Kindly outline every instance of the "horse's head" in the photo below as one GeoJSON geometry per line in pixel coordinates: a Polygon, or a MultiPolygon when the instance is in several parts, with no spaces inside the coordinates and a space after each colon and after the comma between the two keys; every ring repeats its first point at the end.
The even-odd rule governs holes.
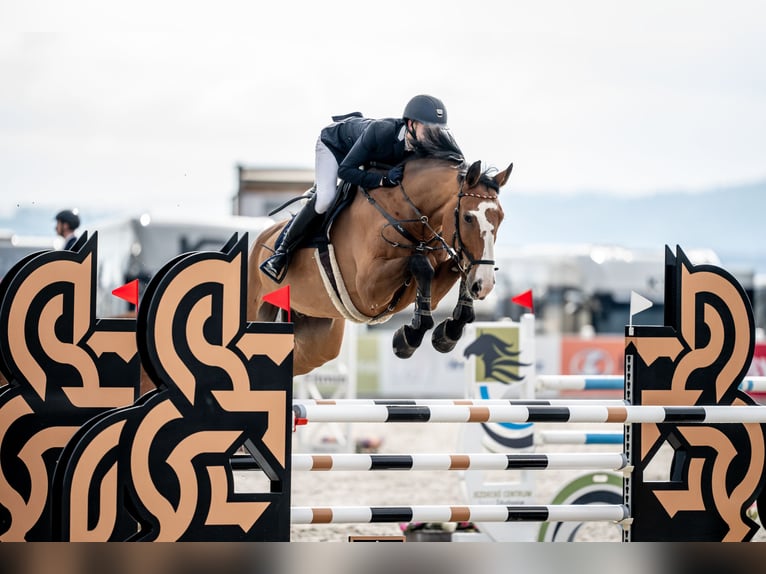
{"type": "Polygon", "coordinates": [[[464,176],[460,176],[460,186],[454,211],[454,235],[453,246],[459,258],[461,267],[466,275],[466,287],[472,298],[483,299],[493,290],[495,282],[495,270],[494,247],[498,229],[504,217],[504,213],[498,197],[499,190],[508,180],[513,164],[503,171],[491,176],[481,168],[481,162],[477,161],[470,166],[464,176]]]}

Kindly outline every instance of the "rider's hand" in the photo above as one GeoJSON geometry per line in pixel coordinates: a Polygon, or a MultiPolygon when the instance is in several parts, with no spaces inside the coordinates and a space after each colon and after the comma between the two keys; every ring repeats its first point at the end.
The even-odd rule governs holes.
{"type": "Polygon", "coordinates": [[[384,187],[394,187],[400,184],[401,180],[403,176],[403,171],[404,167],[400,165],[389,170],[386,176],[383,177],[380,184],[384,187]]]}
{"type": "Polygon", "coordinates": [[[386,176],[385,176],[381,179],[381,183],[380,186],[389,188],[398,186],[400,182],[392,181],[386,176]]]}
{"type": "Polygon", "coordinates": [[[400,183],[403,177],[404,165],[398,165],[389,170],[387,177],[390,181],[396,184],[400,183]]]}

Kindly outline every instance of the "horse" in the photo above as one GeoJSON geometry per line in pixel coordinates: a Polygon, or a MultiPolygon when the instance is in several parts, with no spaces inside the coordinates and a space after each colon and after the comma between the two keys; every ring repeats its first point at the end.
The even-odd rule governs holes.
{"type": "MultiPolygon", "coordinates": [[[[497,193],[508,180],[513,164],[501,171],[491,168],[483,171],[481,160],[468,165],[453,139],[448,135],[429,142],[418,142],[413,156],[405,160],[402,182],[395,188],[359,189],[348,206],[341,210],[328,229],[326,251],[299,247],[293,252],[284,282],[290,285],[290,305],[295,337],[293,361],[295,375],[305,374],[337,357],[341,347],[346,319],[360,323],[381,323],[414,303],[414,313],[410,324],[400,327],[393,336],[394,355],[407,359],[419,347],[426,332],[435,327],[431,312],[460,279],[459,297],[451,316],[440,323],[432,333],[432,346],[444,354],[454,348],[466,324],[474,320],[473,300],[486,298],[495,285],[494,243],[504,215],[497,193]]],[[[262,232],[255,241],[248,256],[248,321],[274,321],[280,319],[279,308],[263,300],[263,296],[281,287],[258,269],[260,264],[274,251],[274,244],[287,222],[279,222],[262,232]]]]}

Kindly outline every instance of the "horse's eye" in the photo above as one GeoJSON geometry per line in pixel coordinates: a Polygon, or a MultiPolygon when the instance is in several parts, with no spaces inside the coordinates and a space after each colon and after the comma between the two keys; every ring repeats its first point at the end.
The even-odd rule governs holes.
{"type": "Polygon", "coordinates": [[[473,218],[474,219],[472,215],[468,213],[465,213],[463,216],[464,221],[469,224],[473,222],[473,218]]]}

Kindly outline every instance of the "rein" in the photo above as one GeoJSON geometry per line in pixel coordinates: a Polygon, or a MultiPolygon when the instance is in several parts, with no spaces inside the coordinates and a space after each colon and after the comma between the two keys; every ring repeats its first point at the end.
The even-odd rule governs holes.
{"type": "Polygon", "coordinates": [[[363,194],[369,203],[373,205],[388,221],[388,225],[394,228],[408,243],[395,242],[387,238],[381,233],[381,238],[392,246],[419,252],[434,252],[440,250],[445,250],[463,276],[467,276],[473,266],[483,264],[495,266],[495,260],[483,259],[475,259],[465,245],[460,234],[459,216],[461,199],[466,196],[475,198],[496,200],[497,196],[463,192],[465,178],[461,178],[460,186],[457,197],[457,203],[454,211],[455,225],[451,247],[442,235],[431,226],[427,216],[423,215],[407,194],[402,183],[398,184],[405,200],[417,215],[416,219],[396,219],[375,201],[367,189],[361,188],[363,194]],[[417,238],[406,229],[403,224],[418,222],[422,224],[432,233],[431,239],[421,240],[417,238]],[[469,264],[465,266],[462,265],[462,258],[468,259],[469,264]],[[439,243],[438,247],[430,244],[435,242],[439,243]]]}
{"type": "Polygon", "coordinates": [[[405,219],[399,220],[395,218],[382,207],[377,202],[370,194],[368,190],[364,188],[360,188],[365,198],[371,204],[387,219],[388,225],[392,227],[411,244],[405,244],[391,241],[382,234],[381,235],[382,239],[394,247],[399,247],[421,252],[428,251],[435,251],[443,247],[436,248],[429,245],[436,237],[433,237],[427,241],[419,240],[406,229],[402,224],[409,223],[422,223],[437,236],[439,235],[432,229],[428,223],[428,217],[421,214],[417,207],[415,206],[407,195],[401,182],[399,185],[406,202],[411,206],[418,216],[416,219],[405,219]]]}

